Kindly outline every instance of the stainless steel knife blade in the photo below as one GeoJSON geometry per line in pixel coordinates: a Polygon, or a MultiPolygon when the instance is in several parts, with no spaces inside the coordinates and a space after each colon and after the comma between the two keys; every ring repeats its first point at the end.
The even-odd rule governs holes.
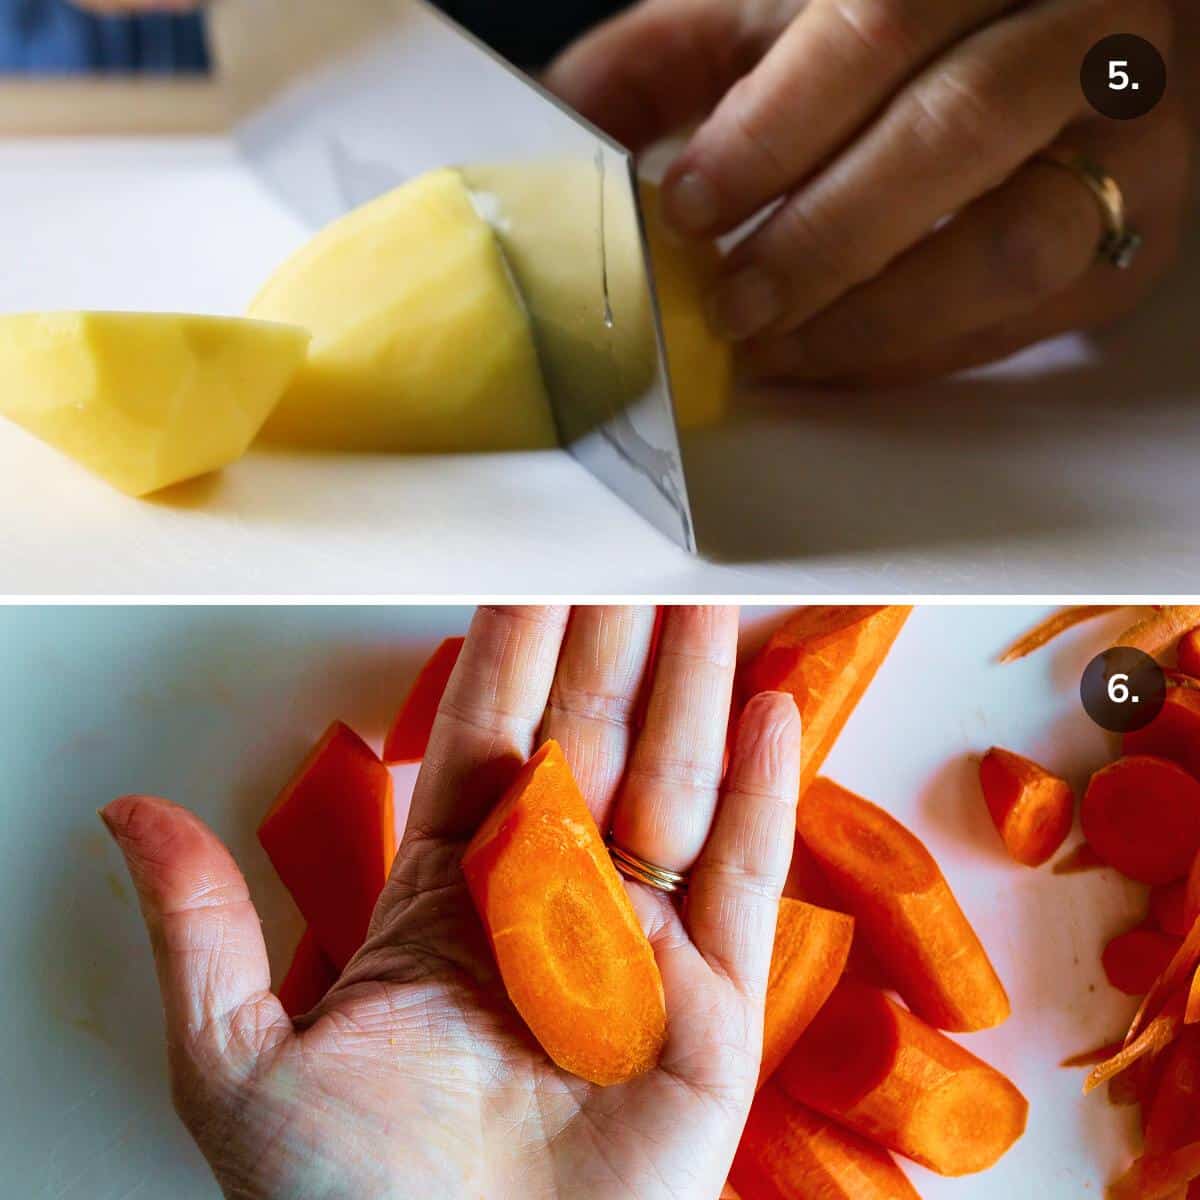
{"type": "Polygon", "coordinates": [[[297,4],[296,0],[255,0],[253,28],[214,25],[217,56],[235,107],[235,136],[254,170],[314,230],[425,170],[452,165],[462,172],[482,214],[492,223],[520,294],[527,306],[561,442],[588,470],[671,539],[694,552],[696,543],[670,387],[662,328],[631,155],[423,0],[350,0],[340,5],[297,4]]]}

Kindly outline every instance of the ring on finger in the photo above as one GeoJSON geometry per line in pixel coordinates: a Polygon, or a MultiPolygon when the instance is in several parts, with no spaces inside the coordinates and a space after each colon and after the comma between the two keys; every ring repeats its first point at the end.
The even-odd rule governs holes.
{"type": "Polygon", "coordinates": [[[669,894],[681,893],[687,890],[687,875],[658,866],[638,857],[610,840],[608,848],[613,863],[622,875],[669,894]]]}
{"type": "Polygon", "coordinates": [[[1127,269],[1134,260],[1143,240],[1140,234],[1127,223],[1123,193],[1115,179],[1084,154],[1061,147],[1050,147],[1035,156],[1035,160],[1068,170],[1088,188],[1099,204],[1105,231],[1097,250],[1098,257],[1119,269],[1127,269]]]}

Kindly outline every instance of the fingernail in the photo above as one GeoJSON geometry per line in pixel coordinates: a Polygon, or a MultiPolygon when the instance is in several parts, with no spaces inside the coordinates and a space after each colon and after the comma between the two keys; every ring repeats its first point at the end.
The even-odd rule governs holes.
{"type": "Polygon", "coordinates": [[[710,303],[710,320],[717,333],[734,340],[742,340],[760,332],[774,321],[782,311],[782,296],[778,284],[767,272],[757,267],[748,267],[740,271],[718,289],[710,303]]]}
{"type": "Polygon", "coordinates": [[[664,200],[664,214],[668,224],[685,233],[700,234],[715,226],[719,218],[719,202],[717,194],[705,176],[697,171],[686,171],[669,183],[664,200]]]}

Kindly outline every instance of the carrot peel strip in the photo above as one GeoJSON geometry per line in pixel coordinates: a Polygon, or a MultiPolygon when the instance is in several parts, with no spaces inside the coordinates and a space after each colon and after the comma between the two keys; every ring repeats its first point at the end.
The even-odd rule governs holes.
{"type": "Polygon", "coordinates": [[[1025,657],[1077,625],[1114,611],[1121,606],[1113,605],[1079,605],[1062,609],[1039,622],[1010,645],[1002,654],[999,661],[1003,663],[1009,663],[1025,657]]]}

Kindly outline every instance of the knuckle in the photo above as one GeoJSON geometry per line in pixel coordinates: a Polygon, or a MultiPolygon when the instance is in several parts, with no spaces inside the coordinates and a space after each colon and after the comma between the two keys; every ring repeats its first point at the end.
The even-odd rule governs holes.
{"type": "Polygon", "coordinates": [[[1020,141],[1020,131],[1010,106],[1005,101],[1006,87],[989,63],[979,60],[948,67],[935,73],[912,90],[917,111],[911,127],[913,135],[924,148],[942,160],[954,162],[998,158],[998,153],[1020,141]]]}
{"type": "Polygon", "coordinates": [[[884,63],[902,68],[923,57],[925,44],[928,38],[928,20],[922,21],[915,5],[909,0],[829,0],[835,16],[858,44],[867,51],[874,64],[884,63]]]}
{"type": "Polygon", "coordinates": [[[805,203],[797,197],[777,214],[779,242],[786,248],[780,256],[781,261],[806,262],[827,278],[841,282],[847,286],[861,282],[873,272],[863,235],[845,228],[843,220],[828,208],[805,203]]]}

